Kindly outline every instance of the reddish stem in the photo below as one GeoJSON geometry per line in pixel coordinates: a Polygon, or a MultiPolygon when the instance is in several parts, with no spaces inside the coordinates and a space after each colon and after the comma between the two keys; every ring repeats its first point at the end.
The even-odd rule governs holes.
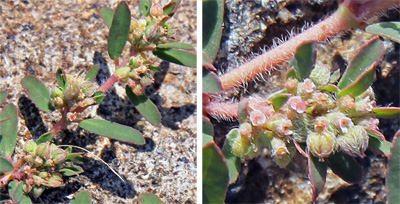
{"type": "Polygon", "coordinates": [[[230,119],[237,118],[238,116],[238,104],[232,103],[219,103],[212,102],[208,103],[204,108],[204,112],[216,118],[230,119]]]}

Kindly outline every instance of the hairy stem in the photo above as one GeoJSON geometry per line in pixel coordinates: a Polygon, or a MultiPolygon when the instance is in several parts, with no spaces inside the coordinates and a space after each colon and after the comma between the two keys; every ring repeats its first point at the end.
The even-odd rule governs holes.
{"type": "Polygon", "coordinates": [[[234,103],[221,103],[211,102],[205,106],[203,112],[204,112],[216,118],[230,119],[237,118],[238,116],[238,104],[234,103]]]}

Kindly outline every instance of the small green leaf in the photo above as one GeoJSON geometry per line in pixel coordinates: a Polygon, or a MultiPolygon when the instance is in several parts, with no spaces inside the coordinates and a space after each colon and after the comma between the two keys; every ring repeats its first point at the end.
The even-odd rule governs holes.
{"type": "Polygon", "coordinates": [[[67,155],[65,159],[65,161],[70,161],[77,164],[83,164],[88,162],[89,160],[88,158],[84,157],[79,153],[71,153],[67,154],[67,155]]]}
{"type": "Polygon", "coordinates": [[[338,97],[343,97],[347,95],[357,96],[363,93],[364,93],[365,89],[366,91],[371,84],[372,86],[372,84],[374,80],[375,68],[377,64],[375,63],[373,63],[365,72],[361,73],[361,75],[357,78],[356,78],[354,82],[350,84],[345,88],[338,93],[338,97]]]}
{"type": "Polygon", "coordinates": [[[62,174],[65,176],[72,176],[77,175],[84,172],[84,171],[80,166],[74,165],[70,165],[72,166],[67,166],[61,169],[60,172],[62,174]]]}
{"type": "Polygon", "coordinates": [[[126,93],[131,102],[135,105],[135,107],[143,117],[147,120],[152,124],[156,126],[159,126],[161,122],[161,116],[156,105],[149,99],[145,95],[141,95],[139,96],[134,94],[129,86],[126,86],[126,93]]]}
{"type": "Polygon", "coordinates": [[[370,69],[373,63],[379,63],[382,57],[385,50],[382,42],[377,36],[363,45],[355,55],[351,61],[348,67],[342,77],[338,83],[338,88],[342,90],[350,85],[359,78],[359,76],[363,74],[367,69],[370,69]]]}
{"type": "Polygon", "coordinates": [[[203,0],[202,3],[203,9],[202,13],[203,31],[203,51],[211,60],[211,61],[215,60],[218,51],[220,46],[220,42],[222,34],[223,25],[224,7],[224,1],[207,0],[203,0]]]}
{"type": "Polygon", "coordinates": [[[56,77],[59,85],[62,89],[65,89],[66,81],[65,76],[62,69],[60,67],[57,71],[56,77]]]}
{"type": "Polygon", "coordinates": [[[229,182],[230,184],[235,183],[239,175],[241,167],[241,163],[240,158],[235,155],[232,150],[235,141],[236,141],[238,137],[241,137],[239,130],[240,129],[232,129],[227,135],[223,149],[223,153],[227,163],[229,174],[229,182]]]}
{"type": "Polygon", "coordinates": [[[394,22],[386,22],[378,23],[367,26],[365,30],[370,33],[375,34],[380,36],[389,38],[389,39],[394,41],[398,43],[400,43],[400,22],[396,22],[392,21],[394,22]]]}
{"type": "Polygon", "coordinates": [[[7,96],[7,92],[0,92],[0,104],[2,104],[5,100],[7,96]]]}
{"type": "Polygon", "coordinates": [[[121,2],[118,6],[115,12],[109,34],[108,41],[108,51],[110,58],[114,60],[115,59],[119,57],[122,53],[128,38],[130,27],[131,20],[131,16],[129,8],[126,2],[121,2]]]}
{"type": "Polygon", "coordinates": [[[96,103],[96,104],[100,104],[105,97],[104,92],[103,92],[99,90],[100,91],[96,91],[93,95],[93,99],[95,99],[96,103]]]}
{"type": "Polygon", "coordinates": [[[191,45],[184,43],[165,43],[163,44],[159,44],[158,43],[157,48],[172,48],[179,49],[190,50],[194,50],[194,47],[191,45]]]}
{"type": "Polygon", "coordinates": [[[1,114],[2,115],[8,115],[9,119],[0,123],[0,134],[1,138],[0,143],[0,155],[4,156],[5,157],[10,156],[14,151],[15,146],[16,144],[18,129],[18,117],[16,108],[12,104],[8,104],[4,109],[1,114]]]}
{"type": "Polygon", "coordinates": [[[32,201],[28,195],[23,195],[21,200],[19,204],[32,204],[32,201]]]}
{"type": "Polygon", "coordinates": [[[208,70],[203,68],[202,87],[203,92],[212,93],[217,93],[222,91],[222,86],[220,81],[217,75],[213,72],[208,71],[208,70]]]}
{"type": "Polygon", "coordinates": [[[0,172],[6,172],[14,170],[14,168],[11,162],[4,158],[5,157],[0,157],[0,172]]]}
{"type": "Polygon", "coordinates": [[[152,5],[152,1],[150,0],[140,0],[139,7],[140,12],[140,16],[149,16],[150,14],[150,9],[152,5]]]}
{"type": "Polygon", "coordinates": [[[294,68],[290,68],[286,74],[286,79],[293,78],[293,79],[297,79],[296,70],[294,68]]]}
{"type": "Polygon", "coordinates": [[[163,14],[172,17],[176,11],[179,6],[179,5],[181,1],[182,0],[171,0],[168,4],[163,7],[163,14]]]}
{"type": "Polygon", "coordinates": [[[372,112],[375,113],[376,117],[383,118],[396,118],[400,116],[400,107],[376,107],[378,108],[373,108],[372,112]]]}
{"type": "Polygon", "coordinates": [[[141,194],[138,198],[139,204],[163,204],[163,203],[158,197],[153,194],[147,193],[143,194],[141,194]]]}
{"type": "Polygon", "coordinates": [[[388,160],[388,174],[386,180],[387,187],[389,192],[388,193],[388,199],[389,203],[397,203],[400,199],[400,195],[398,192],[400,188],[400,162],[399,164],[400,158],[400,141],[399,137],[400,133],[400,129],[394,137],[392,143],[391,151],[392,153],[388,160]]]}
{"type": "Polygon", "coordinates": [[[182,65],[193,67],[196,67],[196,55],[191,53],[176,49],[172,48],[165,49],[163,48],[156,48],[152,53],[163,60],[177,64],[182,65]]]}
{"type": "Polygon", "coordinates": [[[140,145],[145,143],[145,141],[141,133],[134,129],[130,127],[107,121],[98,119],[88,119],[79,123],[79,127],[94,133],[114,139],[126,142],[140,145]]]}
{"type": "Polygon", "coordinates": [[[313,155],[309,153],[308,156],[308,160],[309,176],[311,183],[313,191],[313,202],[315,202],[317,197],[322,191],[324,187],[326,179],[327,170],[327,166],[326,162],[320,162],[318,158],[314,157],[313,155]]]}
{"type": "Polygon", "coordinates": [[[48,141],[50,142],[53,136],[52,132],[49,132],[45,133],[39,137],[36,141],[37,146],[38,145],[44,143],[46,143],[48,141]]]}
{"type": "Polygon", "coordinates": [[[275,94],[271,97],[268,98],[272,101],[272,104],[274,108],[275,111],[279,111],[282,106],[286,103],[288,99],[291,95],[292,94],[286,93],[278,93],[280,94],[275,94]]]}
{"type": "Polygon", "coordinates": [[[107,8],[103,8],[102,10],[101,8],[101,13],[103,20],[104,18],[105,24],[106,24],[108,28],[110,28],[113,20],[114,14],[114,13],[113,9],[107,8]]]}
{"type": "Polygon", "coordinates": [[[71,200],[70,204],[90,204],[92,203],[91,198],[90,192],[86,191],[82,191],[78,193],[74,198],[74,199],[71,200]]]}
{"type": "Polygon", "coordinates": [[[331,168],[333,172],[347,182],[352,183],[356,183],[361,181],[364,173],[362,167],[358,164],[354,158],[345,154],[341,152],[336,152],[336,153],[332,155],[327,159],[329,167],[331,168]]]}
{"type": "Polygon", "coordinates": [[[214,141],[213,138],[214,132],[214,128],[210,121],[206,118],[203,116],[202,124],[203,132],[202,137],[203,135],[202,141],[202,145],[204,146],[209,143],[214,141]]]}
{"type": "Polygon", "coordinates": [[[20,182],[17,184],[16,185],[15,181],[11,181],[13,182],[10,182],[8,186],[9,186],[9,193],[11,196],[12,200],[14,203],[18,203],[21,202],[22,199],[24,194],[23,185],[24,187],[24,182],[20,182]]]}
{"type": "Polygon", "coordinates": [[[316,55],[316,43],[312,42],[307,42],[297,48],[294,61],[294,65],[298,81],[302,81],[307,78],[308,78],[314,66],[316,55]]]}
{"type": "Polygon", "coordinates": [[[340,78],[340,69],[337,69],[337,70],[333,72],[331,76],[330,75],[329,84],[331,84],[336,83],[340,78]]]}
{"type": "Polygon", "coordinates": [[[203,52],[202,55],[203,55],[202,60],[202,66],[208,69],[208,70],[217,71],[217,70],[214,66],[212,60],[208,57],[206,53],[203,52]]]}
{"type": "Polygon", "coordinates": [[[387,141],[382,141],[374,137],[371,137],[370,135],[369,140],[368,148],[370,148],[379,152],[383,153],[385,155],[390,155],[390,149],[391,143],[387,141]]]}
{"type": "Polygon", "coordinates": [[[33,102],[37,105],[40,110],[47,112],[51,112],[55,110],[50,101],[50,93],[46,86],[34,76],[27,76],[22,79],[22,85],[30,98],[31,98],[33,102]]]}
{"type": "Polygon", "coordinates": [[[99,64],[94,65],[91,69],[90,69],[85,77],[85,80],[87,81],[91,81],[97,76],[100,66],[99,68],[99,64]]]}
{"type": "Polygon", "coordinates": [[[321,91],[335,93],[339,92],[339,88],[336,86],[332,84],[327,85],[319,88],[317,88],[321,91]]]}
{"type": "Polygon", "coordinates": [[[225,158],[224,159],[223,154],[216,144],[210,143],[203,147],[202,156],[203,154],[202,169],[203,177],[202,175],[203,195],[202,195],[204,203],[224,203],[227,190],[229,182],[229,173],[225,158]]]}

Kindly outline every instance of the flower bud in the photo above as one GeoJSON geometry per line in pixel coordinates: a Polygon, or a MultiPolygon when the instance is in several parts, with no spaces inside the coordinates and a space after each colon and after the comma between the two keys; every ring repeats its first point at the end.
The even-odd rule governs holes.
{"type": "Polygon", "coordinates": [[[153,84],[154,80],[152,76],[149,74],[147,74],[140,79],[140,83],[144,86],[148,86],[152,84],[153,84]]]}
{"type": "Polygon", "coordinates": [[[52,105],[56,108],[61,108],[65,106],[66,105],[64,101],[61,97],[57,97],[52,99],[51,98],[52,105]]]}
{"type": "Polygon", "coordinates": [[[55,173],[51,173],[51,176],[48,178],[46,186],[54,187],[58,187],[62,185],[63,184],[63,180],[61,174],[55,173]]]}
{"type": "Polygon", "coordinates": [[[59,87],[53,87],[51,93],[51,97],[56,97],[63,96],[63,90],[59,87]]]}
{"type": "Polygon", "coordinates": [[[30,140],[26,142],[25,147],[25,151],[31,154],[35,155],[36,150],[37,146],[37,144],[32,140],[30,140]]]}
{"type": "Polygon", "coordinates": [[[347,117],[347,116],[340,112],[333,112],[325,115],[325,116],[328,120],[330,125],[330,127],[334,132],[339,134],[343,133],[347,133],[349,128],[353,127],[354,123],[352,122],[351,118],[347,117]]]}
{"type": "Polygon", "coordinates": [[[240,123],[239,129],[241,136],[246,138],[250,139],[252,134],[252,125],[249,123],[242,123],[241,125],[240,123]]]}
{"type": "Polygon", "coordinates": [[[319,116],[321,117],[317,117],[314,122],[314,127],[315,131],[319,132],[323,132],[327,130],[329,125],[329,122],[327,118],[323,116],[319,116]]]}
{"type": "Polygon", "coordinates": [[[77,83],[72,81],[70,81],[67,85],[64,93],[65,95],[65,99],[68,101],[75,101],[78,97],[80,93],[80,89],[77,83]]]}
{"type": "Polygon", "coordinates": [[[318,86],[323,86],[328,84],[330,79],[330,69],[325,66],[319,67],[321,66],[316,66],[311,72],[309,78],[318,86]]]}
{"type": "Polygon", "coordinates": [[[36,155],[37,155],[43,158],[44,159],[48,159],[50,155],[50,143],[48,142],[44,143],[43,143],[39,145],[36,149],[36,155]]]}
{"type": "Polygon", "coordinates": [[[361,157],[365,157],[364,153],[368,146],[368,139],[369,141],[368,135],[365,129],[361,126],[357,125],[349,129],[348,131],[345,135],[341,136],[337,139],[338,144],[342,151],[351,156],[355,157],[359,156],[361,157]]]}
{"type": "Polygon", "coordinates": [[[298,80],[294,78],[290,78],[286,81],[285,85],[288,91],[294,94],[296,94],[298,84],[298,80]]]}
{"type": "Polygon", "coordinates": [[[131,18],[130,32],[129,30],[130,34],[131,33],[136,29],[139,27],[139,23],[138,22],[135,18],[131,18]]]}
{"type": "Polygon", "coordinates": [[[80,84],[80,87],[82,91],[85,96],[89,96],[93,95],[94,91],[95,93],[96,88],[92,82],[88,81],[85,81],[80,84]]]}
{"type": "Polygon", "coordinates": [[[138,22],[139,27],[144,27],[148,24],[147,23],[146,19],[141,18],[138,22]]]}
{"type": "Polygon", "coordinates": [[[67,154],[68,153],[63,150],[59,148],[56,148],[52,149],[51,153],[51,157],[49,157],[53,159],[55,164],[57,164],[63,162],[67,155],[67,154]]]}
{"type": "Polygon", "coordinates": [[[335,149],[336,143],[334,134],[328,131],[323,131],[325,132],[314,132],[307,136],[307,146],[310,152],[311,153],[322,161],[325,158],[332,154],[335,149]]]}
{"type": "Polygon", "coordinates": [[[253,126],[264,126],[264,125],[266,122],[266,118],[264,114],[260,111],[259,110],[255,110],[250,112],[249,119],[253,126]]]}
{"type": "Polygon", "coordinates": [[[299,90],[300,88],[299,93],[301,95],[305,95],[313,93],[316,89],[316,87],[312,80],[307,78],[307,79],[303,80],[305,81],[299,84],[299,90]]]}
{"type": "Polygon", "coordinates": [[[41,157],[37,156],[34,161],[35,166],[37,167],[43,165],[44,161],[41,157]]]}
{"type": "Polygon", "coordinates": [[[114,73],[117,78],[119,79],[123,79],[128,77],[129,76],[129,72],[132,70],[128,67],[123,67],[118,69],[117,69],[114,73]]]}
{"type": "Polygon", "coordinates": [[[275,162],[279,167],[284,168],[291,162],[295,154],[296,150],[292,144],[288,144],[280,138],[274,137],[271,139],[272,155],[275,162]]]}
{"type": "Polygon", "coordinates": [[[270,117],[270,118],[266,124],[265,126],[279,136],[288,136],[293,134],[293,125],[291,121],[292,120],[287,119],[283,114],[277,113],[270,117]]]}
{"type": "Polygon", "coordinates": [[[288,102],[287,102],[290,108],[298,113],[304,113],[307,108],[307,102],[303,101],[302,100],[300,96],[291,96],[288,100],[288,102]]]}
{"type": "Polygon", "coordinates": [[[233,143],[232,148],[232,152],[238,157],[243,158],[246,154],[250,145],[250,144],[248,139],[242,137],[238,137],[236,141],[233,143]]]}
{"type": "Polygon", "coordinates": [[[144,93],[144,86],[141,84],[137,84],[133,89],[133,93],[136,95],[143,95],[144,93]]]}
{"type": "Polygon", "coordinates": [[[163,15],[163,11],[162,7],[158,4],[154,4],[151,6],[150,13],[153,17],[158,17],[163,15]]]}
{"type": "Polygon", "coordinates": [[[344,113],[348,113],[353,112],[356,107],[355,101],[354,97],[350,96],[351,95],[347,95],[344,97],[339,99],[338,106],[340,111],[344,113]]]}
{"type": "Polygon", "coordinates": [[[39,186],[42,185],[43,181],[43,179],[38,176],[34,175],[32,175],[33,180],[34,178],[34,183],[39,186]]]}

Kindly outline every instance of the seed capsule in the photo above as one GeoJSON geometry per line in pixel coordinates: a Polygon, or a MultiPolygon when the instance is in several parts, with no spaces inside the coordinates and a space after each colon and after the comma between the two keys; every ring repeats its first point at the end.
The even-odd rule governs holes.
{"type": "Polygon", "coordinates": [[[327,131],[319,133],[320,132],[314,132],[307,136],[307,146],[310,152],[311,153],[318,158],[323,161],[324,159],[325,158],[332,154],[333,152],[336,148],[335,147],[336,143],[334,134],[328,131],[327,131]]]}
{"type": "Polygon", "coordinates": [[[341,150],[347,154],[354,157],[360,156],[361,157],[365,157],[364,153],[368,146],[368,139],[369,141],[368,135],[365,129],[361,126],[357,125],[349,129],[348,133],[338,138],[337,141],[341,150]]]}

